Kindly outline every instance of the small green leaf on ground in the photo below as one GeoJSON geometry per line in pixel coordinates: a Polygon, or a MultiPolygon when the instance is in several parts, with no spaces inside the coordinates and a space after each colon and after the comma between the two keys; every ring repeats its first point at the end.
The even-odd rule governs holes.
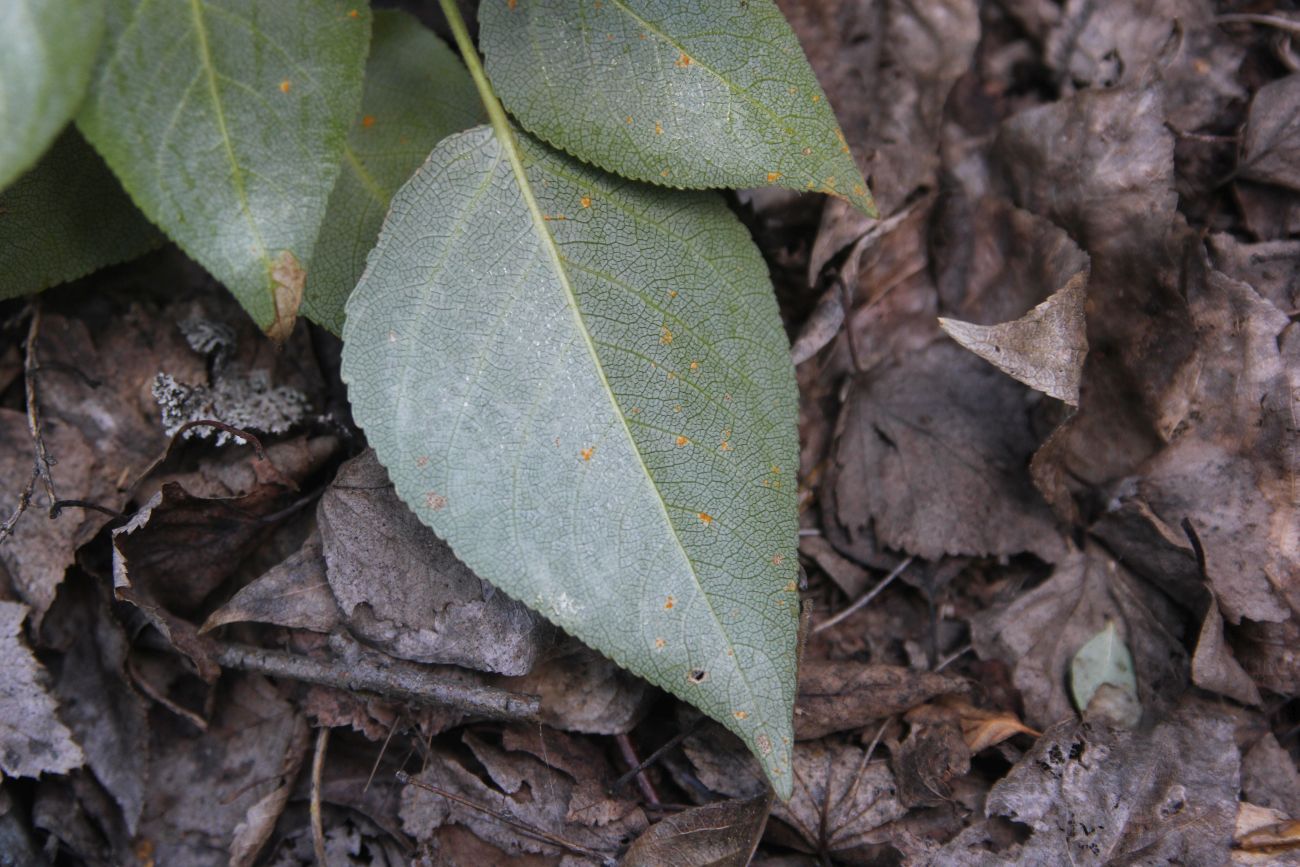
{"type": "Polygon", "coordinates": [[[278,340],[288,335],[297,314],[311,253],[338,173],[348,128],[358,109],[371,20],[367,5],[328,0],[196,0],[162,3],[110,0],[108,20],[108,51],[78,120],[82,130],[145,213],[233,293],[262,329],[278,340]]]}
{"type": "Polygon", "coordinates": [[[3,5],[3,24],[0,28],[0,130],[0,190],[34,165],[75,112],[84,97],[104,30],[104,0],[12,0],[3,5]]]}
{"type": "Polygon", "coordinates": [[[1078,651],[1071,662],[1071,687],[1074,700],[1080,711],[1101,712],[1111,722],[1136,724],[1141,712],[1137,691],[1133,659],[1127,647],[1117,632],[1115,624],[1112,620],[1078,651]],[[1111,689],[1103,691],[1103,686],[1111,689]]]}
{"type": "Polygon", "coordinates": [[[503,144],[485,127],[445,139],[395,198],[367,270],[348,303],[342,368],[353,410],[403,499],[475,572],[633,672],[699,707],[738,734],[759,757],[781,796],[790,794],[797,619],[795,382],[786,339],[763,260],[740,223],[717,196],[647,187],[595,171],[527,139],[503,144]]]}
{"type": "Polygon", "coordinates": [[[343,166],[333,191],[309,269],[302,313],[338,335],[342,332],[345,301],[365,268],[366,256],[375,243],[391,197],[442,138],[487,120],[469,75],[454,53],[438,38],[407,13],[383,9],[374,13],[373,32],[360,113],[356,116],[344,150],[343,166]]]}
{"type": "Polygon", "coordinates": [[[838,195],[874,217],[874,205],[830,106],[790,26],[772,0],[708,0],[693,4],[624,0],[591,3],[586,0],[486,0],[480,6],[481,40],[489,75],[505,106],[529,132],[599,167],[634,179],[681,188],[754,187],[775,185],[838,195]]]}
{"type": "Polygon", "coordinates": [[[162,235],[139,213],[105,164],[73,129],[66,130],[33,169],[0,193],[0,300],[40,291],[54,285],[83,276],[99,268],[131,259],[162,243],[162,235]]]}

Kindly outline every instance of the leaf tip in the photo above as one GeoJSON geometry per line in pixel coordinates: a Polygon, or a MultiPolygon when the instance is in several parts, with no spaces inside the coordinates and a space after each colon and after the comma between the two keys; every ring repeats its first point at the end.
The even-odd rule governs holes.
{"type": "Polygon", "coordinates": [[[274,320],[266,329],[266,333],[276,344],[282,344],[292,332],[303,297],[306,278],[306,272],[292,253],[286,250],[281,252],[275,261],[271,271],[274,312],[274,320]]]}

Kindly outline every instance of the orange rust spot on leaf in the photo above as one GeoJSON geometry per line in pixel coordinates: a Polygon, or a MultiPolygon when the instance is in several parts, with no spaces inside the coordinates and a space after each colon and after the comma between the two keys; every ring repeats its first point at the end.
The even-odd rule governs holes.
{"type": "Polygon", "coordinates": [[[663,129],[662,125],[660,121],[655,121],[655,132],[658,136],[663,134],[663,129]]]}
{"type": "Polygon", "coordinates": [[[766,176],[768,183],[774,183],[782,177],[782,173],[778,172],[768,172],[766,176]]]}
{"type": "Polygon", "coordinates": [[[681,53],[678,59],[676,60],[674,65],[680,68],[684,68],[690,66],[693,60],[685,53],[681,53]]]}
{"type": "Polygon", "coordinates": [[[816,103],[820,102],[821,98],[820,94],[813,94],[811,98],[812,102],[816,103]]]}
{"type": "Polygon", "coordinates": [[[508,8],[512,10],[516,8],[517,4],[517,0],[507,0],[507,4],[508,8]]]}
{"type": "Polygon", "coordinates": [[[625,119],[625,123],[630,124],[633,122],[633,117],[632,115],[628,115],[625,119]]]}
{"type": "Polygon", "coordinates": [[[776,553],[771,559],[771,563],[776,566],[780,566],[784,560],[784,555],[780,553],[776,553]]]}
{"type": "Polygon", "coordinates": [[[427,466],[429,462],[429,457],[426,455],[421,455],[416,460],[416,467],[423,468],[427,466]]]}
{"type": "Polygon", "coordinates": [[[690,442],[689,438],[683,435],[678,435],[676,438],[676,444],[678,448],[686,446],[690,442]]]}
{"type": "Polygon", "coordinates": [[[677,413],[681,413],[683,408],[681,404],[676,404],[674,407],[674,412],[677,413]]]}
{"type": "Polygon", "coordinates": [[[788,94],[794,95],[798,93],[798,88],[794,86],[790,86],[788,89],[788,94]]]}
{"type": "Polygon", "coordinates": [[[669,371],[667,374],[667,378],[670,380],[674,380],[677,379],[677,373],[674,371],[669,371]]]}
{"type": "Polygon", "coordinates": [[[666,168],[660,172],[661,177],[667,178],[670,174],[670,168],[666,168]]]}
{"type": "Polygon", "coordinates": [[[631,413],[635,415],[640,413],[642,408],[638,407],[634,407],[631,409],[631,413]]]}
{"type": "Polygon", "coordinates": [[[801,152],[805,156],[812,156],[812,149],[809,147],[804,147],[801,152]]]}
{"type": "Polygon", "coordinates": [[[370,128],[375,122],[375,117],[372,115],[365,115],[362,119],[362,126],[365,128],[370,128]]]}
{"type": "Polygon", "coordinates": [[[675,596],[669,595],[666,599],[665,605],[664,606],[665,610],[670,610],[674,608],[675,604],[675,596]]]}
{"type": "Polygon", "coordinates": [[[734,711],[734,717],[739,720],[743,720],[748,717],[748,713],[742,710],[734,711]]]}
{"type": "Polygon", "coordinates": [[[660,637],[655,639],[655,645],[656,649],[663,649],[666,645],[666,640],[660,637]]]}
{"type": "Polygon", "coordinates": [[[581,450],[580,454],[583,461],[590,461],[590,460],[594,453],[594,447],[589,447],[581,450]]]}
{"type": "MultiPolygon", "coordinates": [[[[797,585],[795,581],[791,580],[785,585],[784,590],[787,592],[795,592],[797,588],[797,585]]],[[[781,555],[777,555],[778,557],[781,555]]]]}
{"type": "Polygon", "coordinates": [[[673,340],[673,333],[665,326],[661,327],[660,343],[664,345],[671,344],[673,340]]]}
{"type": "Polygon", "coordinates": [[[560,214],[558,215],[543,215],[543,221],[564,221],[568,218],[564,215],[560,214]]]}
{"type": "Polygon", "coordinates": [[[720,444],[719,449],[722,451],[727,452],[732,450],[730,443],[724,440],[720,444]]]}
{"type": "Polygon", "coordinates": [[[669,290],[668,294],[670,299],[675,299],[678,295],[678,290],[669,290]]]}
{"type": "Polygon", "coordinates": [[[707,526],[711,524],[714,520],[712,516],[704,512],[700,512],[698,515],[699,520],[707,526]]]}
{"type": "Polygon", "coordinates": [[[580,203],[583,208],[590,208],[592,199],[588,196],[582,196],[580,199],[580,203]]]}
{"type": "Polygon", "coordinates": [[[771,472],[775,474],[781,474],[781,468],[776,465],[771,466],[771,472]]]}
{"type": "Polygon", "coordinates": [[[694,360],[690,362],[690,369],[695,370],[699,370],[699,362],[694,360]]]}
{"type": "Polygon", "coordinates": [[[287,78],[280,83],[279,88],[282,93],[289,93],[291,88],[291,83],[287,78]]]}
{"type": "Polygon", "coordinates": [[[355,9],[351,9],[348,13],[348,18],[356,19],[360,17],[359,10],[355,9]]]}
{"type": "Polygon", "coordinates": [[[866,190],[864,186],[860,184],[858,184],[853,187],[853,192],[858,195],[861,196],[866,194],[866,190]]]}
{"type": "Polygon", "coordinates": [[[445,497],[432,491],[428,491],[425,496],[425,502],[427,507],[434,511],[439,511],[446,507],[447,501],[445,497]]]}

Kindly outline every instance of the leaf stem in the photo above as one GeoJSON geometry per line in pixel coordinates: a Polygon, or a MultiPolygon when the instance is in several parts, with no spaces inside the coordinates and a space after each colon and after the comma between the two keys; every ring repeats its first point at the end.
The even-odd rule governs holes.
{"type": "Polygon", "coordinates": [[[501,142],[519,176],[523,176],[522,165],[518,165],[517,148],[512,127],[498,98],[490,83],[466,24],[454,0],[439,0],[440,6],[449,25],[456,43],[486,110],[495,134],[501,142]]]}

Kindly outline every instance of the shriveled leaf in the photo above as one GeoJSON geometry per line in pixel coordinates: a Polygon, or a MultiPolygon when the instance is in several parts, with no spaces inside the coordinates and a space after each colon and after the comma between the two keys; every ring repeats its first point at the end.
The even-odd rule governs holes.
{"type": "Polygon", "coordinates": [[[712,0],[691,4],[656,3],[645,0],[611,0],[598,5],[578,0],[491,0],[480,5],[481,39],[489,74],[505,105],[530,133],[595,165],[633,179],[683,188],[780,186],[835,194],[874,216],[874,205],[833,112],[788,23],[772,0],[712,0]]]}
{"type": "Polygon", "coordinates": [[[141,209],[190,255],[232,291],[259,326],[280,341],[287,337],[297,314],[311,254],[341,162],[347,130],[358,109],[370,21],[368,6],[333,0],[196,0],[183,4],[109,0],[107,54],[78,119],[81,130],[103,156],[141,209]]]}
{"type": "Polygon", "coordinates": [[[1047,299],[1019,319],[998,325],[984,326],[947,318],[940,318],[941,327],[960,344],[1021,382],[1072,405],[1077,405],[1083,364],[1088,349],[1084,314],[1087,274],[1080,273],[1047,299]]]}
{"type": "Polygon", "coordinates": [[[1240,175],[1247,178],[1300,190],[1300,72],[1266,84],[1256,93],[1251,103],[1249,119],[1245,130],[1240,167],[1240,175]]]}
{"type": "Polygon", "coordinates": [[[367,270],[349,302],[342,367],[353,409],[401,496],[471,569],[636,674],[700,707],[741,735],[762,758],[780,793],[789,793],[797,620],[794,377],[765,266],[743,228],[717,197],[654,189],[605,176],[523,138],[515,145],[479,129],[446,139],[397,196],[367,270]]]}
{"type": "Polygon", "coordinates": [[[326,578],[326,567],[320,535],[317,531],[304,541],[301,549],[239,591],[204,622],[202,632],[230,623],[252,621],[328,633],[341,623],[343,618],[326,578]]]}
{"type": "Polygon", "coordinates": [[[1070,666],[1071,687],[1075,705],[1080,711],[1098,715],[1111,724],[1128,728],[1136,726],[1141,716],[1141,705],[1138,698],[1132,655],[1118,634],[1112,620],[1075,654],[1070,666]],[[1113,689],[1103,694],[1103,688],[1109,686],[1113,689]]]}
{"type": "Polygon", "coordinates": [[[514,692],[539,696],[539,719],[545,724],[559,730],[611,735],[629,732],[640,720],[646,710],[659,694],[642,679],[632,676],[609,660],[576,641],[571,640],[522,677],[500,679],[496,685],[514,692]]]}
{"type": "Polygon", "coordinates": [[[27,605],[0,600],[0,721],[0,770],[7,777],[37,777],[45,773],[63,774],[83,765],[85,757],[68,730],[56,715],[56,705],[43,684],[44,671],[22,638],[22,625],[28,613],[27,605]]]}
{"type": "Polygon", "coordinates": [[[342,332],[345,301],[364,270],[366,257],[376,240],[391,197],[443,137],[481,122],[486,118],[470,77],[452,50],[410,15],[394,9],[375,12],[360,113],[355,117],[343,153],[343,165],[332,193],[309,269],[302,312],[337,335],[342,332]]]}
{"type": "Polygon", "coordinates": [[[36,165],[0,193],[0,300],[40,291],[59,283],[78,278],[106,265],[128,260],[160,244],[163,238],[139,212],[103,162],[75,130],[67,130],[36,165]]]}
{"type": "Polygon", "coordinates": [[[716,802],[670,815],[654,825],[633,843],[620,862],[622,867],[746,867],[762,834],[772,803],[772,794],[766,793],[749,799],[716,802]]]}
{"type": "Polygon", "coordinates": [[[0,128],[6,131],[0,138],[0,191],[34,164],[75,112],[86,91],[104,29],[104,0],[11,0],[3,6],[4,25],[0,30],[0,128]]]}
{"type": "Polygon", "coordinates": [[[1228,696],[1243,704],[1259,706],[1263,702],[1258,688],[1239,663],[1225,640],[1223,618],[1217,603],[1212,598],[1203,620],[1191,665],[1192,681],[1199,687],[1228,696]]]}

